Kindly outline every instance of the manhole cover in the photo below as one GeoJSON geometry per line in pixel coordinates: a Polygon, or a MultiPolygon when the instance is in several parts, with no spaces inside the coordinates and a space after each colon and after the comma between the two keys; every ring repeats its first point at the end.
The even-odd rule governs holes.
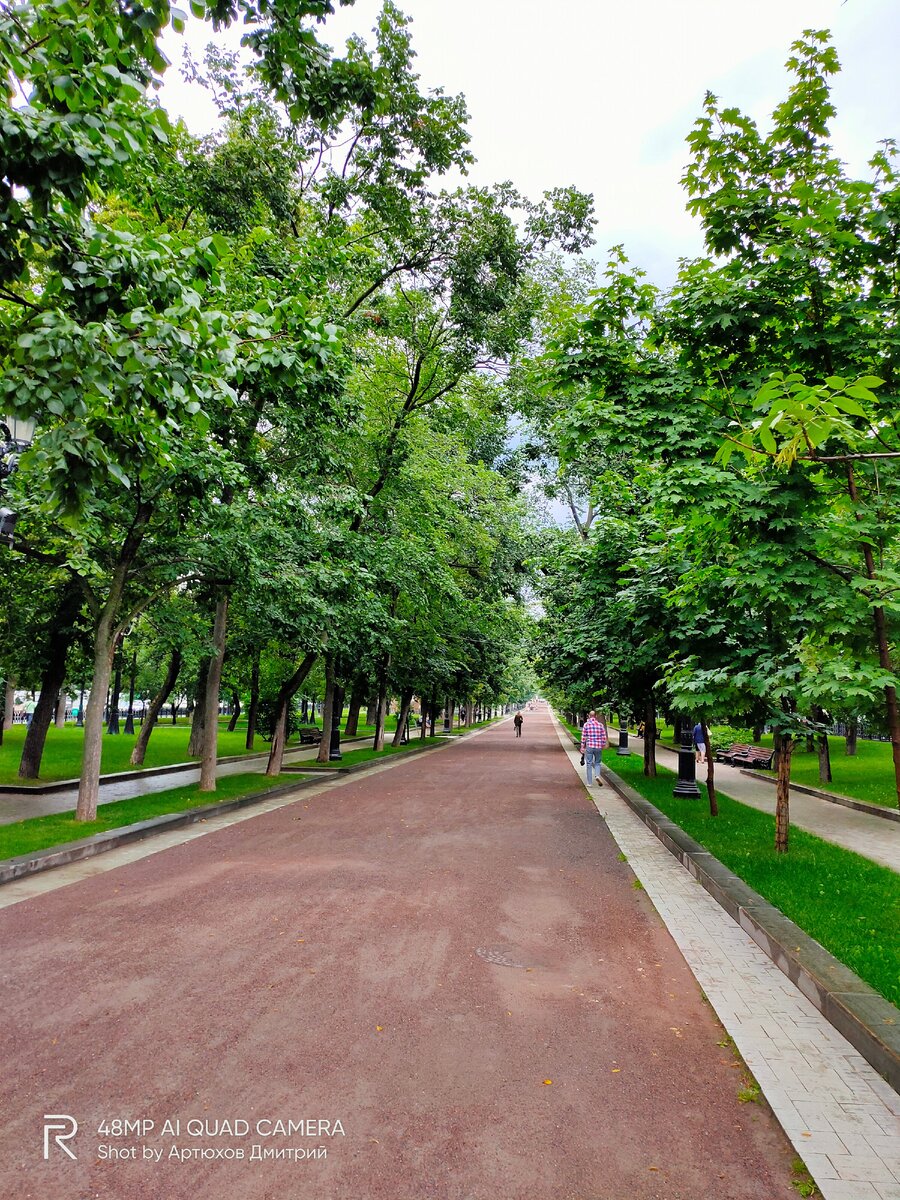
{"type": "Polygon", "coordinates": [[[527,969],[526,964],[513,959],[508,951],[495,948],[477,948],[475,952],[477,956],[492,964],[521,969],[527,969]]]}

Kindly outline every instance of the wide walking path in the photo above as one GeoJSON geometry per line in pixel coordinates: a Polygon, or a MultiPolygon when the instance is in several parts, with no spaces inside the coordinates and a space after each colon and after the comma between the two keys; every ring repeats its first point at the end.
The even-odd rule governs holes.
{"type": "MultiPolygon", "coordinates": [[[[793,790],[790,794],[790,818],[792,823],[826,840],[862,855],[900,873],[900,824],[810,795],[793,790]]],[[[737,768],[716,762],[714,773],[716,786],[734,799],[762,811],[774,814],[776,795],[772,784],[745,775],[737,768]]],[[[677,772],[678,753],[657,744],[657,762],[677,772]]],[[[706,767],[697,765],[697,780],[705,794],[706,767]]],[[[631,738],[635,753],[643,754],[643,739],[631,738]]]]}
{"type": "Polygon", "coordinates": [[[551,718],[544,711],[526,714],[525,735],[516,740],[510,721],[438,750],[298,794],[297,800],[160,850],[85,877],[58,872],[61,887],[11,903],[0,911],[4,1021],[0,1030],[0,1195],[75,1200],[547,1200],[789,1200],[791,1147],[765,1106],[737,1102],[742,1073],[699,986],[561,749],[551,718]],[[52,1140],[41,1158],[45,1113],[67,1133],[77,1119],[72,1161],[52,1140]]]}

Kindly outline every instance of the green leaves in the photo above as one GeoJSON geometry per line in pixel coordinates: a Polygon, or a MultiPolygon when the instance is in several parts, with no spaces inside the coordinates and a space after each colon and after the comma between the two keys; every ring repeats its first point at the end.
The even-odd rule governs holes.
{"type": "MultiPolygon", "coordinates": [[[[843,377],[831,376],[822,384],[807,384],[802,375],[774,372],[756,394],[753,407],[758,415],[751,425],[743,427],[733,422],[734,433],[719,448],[715,458],[725,466],[736,449],[741,449],[748,461],[761,450],[782,467],[789,467],[798,460],[817,461],[820,457],[819,448],[830,442],[828,457],[850,460],[858,455],[878,455],[878,449],[873,449],[873,435],[881,422],[874,407],[879,401],[873,389],[882,386],[883,380],[871,375],[849,383],[843,377]]],[[[876,433],[875,446],[879,444],[889,454],[892,448],[882,435],[876,433]]]]}

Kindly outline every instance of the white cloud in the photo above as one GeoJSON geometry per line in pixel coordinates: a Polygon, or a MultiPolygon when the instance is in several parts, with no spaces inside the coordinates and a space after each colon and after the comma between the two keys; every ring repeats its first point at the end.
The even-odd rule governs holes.
{"type": "MultiPolygon", "coordinates": [[[[624,242],[631,258],[645,266],[659,284],[671,281],[677,258],[700,253],[700,238],[686,213],[679,182],[687,157],[684,141],[708,88],[763,123],[787,90],[784,64],[791,42],[807,27],[832,29],[844,70],[833,88],[839,115],[833,131],[836,146],[855,172],[865,172],[866,161],[879,138],[900,134],[900,94],[896,86],[895,48],[900,42],[900,7],[892,0],[652,0],[634,5],[608,0],[569,0],[549,6],[545,0],[401,0],[401,7],[413,17],[412,33],[423,85],[465,92],[471,116],[472,148],[479,161],[472,173],[473,182],[486,183],[509,178],[531,196],[568,182],[595,194],[598,214],[598,257],[611,244],[624,242]]],[[[174,78],[180,57],[179,39],[172,37],[167,42],[173,65],[162,99],[195,129],[210,129],[214,111],[200,88],[186,88],[174,78]]],[[[327,40],[338,47],[349,32],[369,32],[379,8],[376,0],[357,0],[355,7],[342,10],[326,25],[327,40]]],[[[197,50],[207,39],[205,30],[190,27],[190,41],[197,50]]]]}

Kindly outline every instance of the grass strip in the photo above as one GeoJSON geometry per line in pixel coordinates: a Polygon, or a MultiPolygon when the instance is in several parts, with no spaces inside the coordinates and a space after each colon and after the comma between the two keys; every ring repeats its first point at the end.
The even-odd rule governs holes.
{"type": "MultiPolygon", "coordinates": [[[[84,730],[70,722],[60,730],[51,725],[42,758],[39,780],[20,780],[18,771],[26,730],[24,725],[18,724],[5,732],[0,750],[0,783],[20,786],[24,790],[37,784],[78,778],[80,773],[84,730]]],[[[191,729],[189,721],[179,720],[177,725],[163,720],[156,725],[147,748],[143,769],[151,769],[183,762],[198,761],[187,753],[191,729]]],[[[108,774],[139,769],[132,767],[129,761],[137,736],[121,734],[111,735],[103,733],[101,773],[108,774]]],[[[257,735],[253,752],[246,749],[246,721],[240,722],[234,732],[228,733],[227,726],[229,718],[221,717],[219,723],[217,753],[219,757],[241,756],[250,753],[269,753],[270,743],[257,735]]],[[[387,733],[396,727],[396,715],[386,721],[387,733]]],[[[289,742],[290,749],[300,746],[299,738],[296,734],[289,742]]],[[[368,727],[360,726],[360,736],[370,732],[368,727]]]]}
{"type": "Polygon", "coordinates": [[[718,792],[720,816],[710,817],[705,793],[699,801],[672,796],[674,773],[660,767],[657,779],[645,778],[640,756],[618,757],[614,749],[604,754],[604,760],[620,777],[825,948],[895,1005],[900,1005],[900,874],[793,826],[788,854],[779,855],[774,852],[774,818],[718,792]]]}
{"type": "Polygon", "coordinates": [[[27,819],[0,827],[0,859],[15,857],[156,817],[235,799],[256,792],[263,792],[285,783],[298,783],[303,777],[292,773],[269,778],[259,774],[246,774],[227,776],[219,780],[215,793],[200,792],[198,783],[100,805],[96,821],[90,822],[75,821],[74,810],[27,819]]]}
{"type": "Polygon", "coordinates": [[[376,751],[370,747],[363,748],[343,753],[341,759],[325,763],[311,762],[310,766],[320,769],[324,768],[341,769],[355,764],[409,751],[417,747],[438,745],[443,744],[445,739],[437,737],[421,739],[417,737],[410,740],[407,744],[395,747],[387,744],[382,751],[376,751]]]}

